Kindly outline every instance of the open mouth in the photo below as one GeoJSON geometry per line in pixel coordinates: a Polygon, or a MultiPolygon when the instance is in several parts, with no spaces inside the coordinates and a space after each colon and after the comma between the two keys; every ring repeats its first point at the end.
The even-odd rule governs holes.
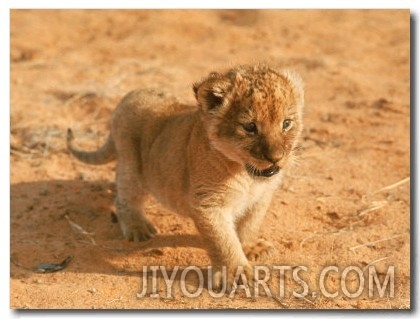
{"type": "Polygon", "coordinates": [[[280,167],[276,165],[274,165],[266,169],[262,170],[260,170],[252,166],[253,165],[246,164],[246,168],[249,174],[253,175],[251,176],[264,177],[270,177],[275,175],[280,172],[280,167]]]}

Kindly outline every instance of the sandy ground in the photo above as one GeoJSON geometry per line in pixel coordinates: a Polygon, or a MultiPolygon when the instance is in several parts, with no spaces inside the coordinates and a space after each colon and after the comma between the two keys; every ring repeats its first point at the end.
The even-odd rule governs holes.
{"type": "MultiPolygon", "coordinates": [[[[410,308],[410,90],[409,11],[121,11],[41,11],[11,10],[11,243],[10,304],[12,308],[122,308],[270,308],[274,309],[293,308],[383,308],[410,308]],[[186,287],[190,293],[196,290],[193,270],[183,281],[179,273],[191,264],[206,270],[209,260],[192,221],[175,215],[150,199],[147,212],[160,233],[155,239],[142,243],[131,243],[122,239],[117,224],[112,221],[115,163],[93,167],[78,162],[67,153],[65,146],[65,129],[72,127],[81,147],[92,149],[100,146],[106,137],[110,113],[123,95],[134,88],[165,88],[187,103],[194,103],[191,84],[214,70],[223,70],[235,64],[265,62],[277,68],[289,68],[300,72],[306,83],[305,129],[301,143],[303,149],[298,165],[288,170],[268,212],[261,236],[273,242],[277,250],[267,264],[291,266],[284,276],[284,296],[248,298],[243,289],[232,297],[212,298],[206,288],[194,299],[181,292],[186,287]],[[167,298],[162,275],[157,278],[159,298],[150,298],[150,291],[141,299],[136,294],[141,290],[142,266],[161,265],[171,269],[179,265],[172,298],[167,298]],[[39,263],[59,263],[70,255],[74,257],[66,269],[52,273],[39,273],[34,270],[39,263]],[[375,287],[373,296],[369,296],[369,265],[385,288],[382,297],[375,287]],[[322,292],[320,278],[323,268],[337,266],[324,279],[326,293],[338,293],[334,298],[322,292]],[[295,268],[307,286],[307,291],[291,274],[295,268]],[[90,234],[82,234],[75,224],[90,234]],[[365,280],[361,284],[357,269],[365,280]]],[[[280,275],[273,272],[269,282],[279,288],[280,275]]]]}

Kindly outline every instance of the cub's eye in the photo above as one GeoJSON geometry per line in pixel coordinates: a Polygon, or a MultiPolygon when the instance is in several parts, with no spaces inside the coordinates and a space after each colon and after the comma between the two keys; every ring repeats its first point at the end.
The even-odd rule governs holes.
{"type": "Polygon", "coordinates": [[[255,123],[253,122],[249,122],[251,123],[243,124],[243,126],[244,130],[249,133],[253,133],[253,134],[257,133],[257,127],[255,123]]]}
{"type": "Polygon", "coordinates": [[[292,121],[293,120],[287,119],[283,121],[283,131],[287,131],[291,129],[292,125],[292,121]]]}

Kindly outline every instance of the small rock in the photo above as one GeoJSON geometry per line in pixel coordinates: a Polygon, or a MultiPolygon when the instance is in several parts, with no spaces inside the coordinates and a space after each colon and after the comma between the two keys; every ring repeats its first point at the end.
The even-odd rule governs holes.
{"type": "Polygon", "coordinates": [[[95,294],[97,292],[96,288],[92,288],[88,289],[88,293],[89,292],[93,294],[95,294]]]}

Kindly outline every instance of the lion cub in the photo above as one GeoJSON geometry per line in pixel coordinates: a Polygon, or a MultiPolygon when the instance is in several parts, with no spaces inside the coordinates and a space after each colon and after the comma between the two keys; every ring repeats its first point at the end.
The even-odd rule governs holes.
{"type": "Polygon", "coordinates": [[[73,135],[69,128],[67,141],[69,151],[81,161],[91,164],[102,164],[117,159],[116,184],[117,188],[116,209],[121,230],[126,240],[141,241],[148,240],[156,234],[156,229],[145,216],[143,204],[145,194],[150,193],[171,210],[191,217],[207,244],[210,257],[215,268],[225,265],[234,272],[239,265],[250,270],[250,262],[262,258],[275,248],[268,242],[257,239],[258,232],[274,191],[279,186],[283,169],[293,155],[302,127],[302,112],[304,97],[302,81],[298,75],[290,72],[279,72],[263,65],[235,67],[225,73],[213,73],[193,86],[198,107],[181,104],[163,93],[150,90],[137,90],[126,95],[113,113],[109,138],[103,147],[94,152],[77,151],[72,145],[73,135]]]}

